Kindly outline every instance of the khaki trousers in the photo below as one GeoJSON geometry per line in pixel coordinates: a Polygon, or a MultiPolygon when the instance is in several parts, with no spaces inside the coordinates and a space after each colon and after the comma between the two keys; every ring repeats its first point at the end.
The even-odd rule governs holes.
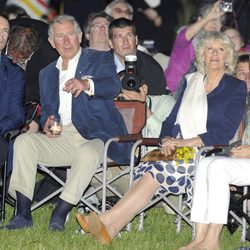
{"type": "Polygon", "coordinates": [[[102,163],[104,144],[100,139],[86,140],[79,134],[73,125],[64,126],[60,137],[54,138],[48,138],[46,135],[37,133],[28,133],[18,136],[14,145],[14,151],[13,170],[10,182],[9,189],[10,195],[16,198],[16,191],[20,192],[31,200],[33,199],[35,183],[36,184],[37,164],[41,164],[45,166],[61,167],[64,166],[71,166],[70,174],[67,178],[66,183],[62,192],[60,198],[72,204],[77,204],[80,198],[90,182],[98,166],[102,163]]]}

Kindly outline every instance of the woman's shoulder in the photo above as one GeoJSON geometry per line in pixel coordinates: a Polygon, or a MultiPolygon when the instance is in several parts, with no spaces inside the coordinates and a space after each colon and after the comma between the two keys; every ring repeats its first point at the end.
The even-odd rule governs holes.
{"type": "Polygon", "coordinates": [[[226,83],[226,86],[230,87],[228,88],[237,89],[242,89],[246,91],[247,91],[247,87],[245,81],[239,79],[231,75],[225,74],[223,78],[226,83]]]}

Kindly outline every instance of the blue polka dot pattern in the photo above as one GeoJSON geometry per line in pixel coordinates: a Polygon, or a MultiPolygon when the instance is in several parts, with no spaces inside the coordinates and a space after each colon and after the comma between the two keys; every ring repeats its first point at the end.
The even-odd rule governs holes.
{"type": "Polygon", "coordinates": [[[186,202],[189,207],[191,206],[193,188],[194,172],[194,161],[190,160],[187,164],[183,161],[178,161],[178,163],[175,161],[165,161],[145,162],[141,163],[136,170],[134,176],[134,181],[140,178],[147,172],[149,172],[155,180],[159,183],[160,187],[156,194],[157,195],[163,194],[167,192],[174,194],[180,194],[185,193],[187,194],[187,198],[186,202]]]}

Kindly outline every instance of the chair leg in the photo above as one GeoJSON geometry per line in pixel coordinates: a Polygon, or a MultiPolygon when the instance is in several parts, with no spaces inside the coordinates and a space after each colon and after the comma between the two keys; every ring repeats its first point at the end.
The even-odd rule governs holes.
{"type": "Polygon", "coordinates": [[[7,161],[5,161],[2,171],[2,193],[1,210],[1,223],[4,223],[5,217],[5,201],[6,195],[7,175],[7,161]]]}

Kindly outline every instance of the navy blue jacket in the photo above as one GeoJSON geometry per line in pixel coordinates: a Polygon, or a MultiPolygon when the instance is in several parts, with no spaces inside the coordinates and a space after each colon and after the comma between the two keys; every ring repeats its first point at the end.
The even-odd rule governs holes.
{"type": "MultiPolygon", "coordinates": [[[[246,82],[239,80],[232,76],[225,74],[224,75],[219,84],[216,88],[207,95],[208,108],[207,123],[207,132],[198,136],[202,137],[201,138],[204,145],[227,145],[234,136],[237,130],[242,119],[246,103],[246,97],[247,93],[246,82]]],[[[179,126],[175,125],[175,123],[182,98],[182,94],[177,101],[172,111],[163,123],[160,138],[162,138],[165,136],[171,136],[175,137],[179,131],[179,126]]],[[[184,90],[187,84],[186,82],[184,90]]]]}
{"type": "MultiPolygon", "coordinates": [[[[112,55],[108,52],[102,52],[89,49],[83,49],[76,69],[75,78],[79,79],[83,76],[91,76],[95,87],[94,96],[90,96],[83,92],[77,97],[72,97],[72,122],[75,127],[82,136],[87,139],[91,139],[98,138],[105,142],[112,137],[127,134],[127,130],[125,124],[121,115],[115,106],[113,100],[119,93],[121,89],[121,83],[117,75],[112,55]]],[[[43,128],[45,122],[50,115],[58,116],[59,104],[59,71],[56,67],[56,60],[43,69],[40,73],[39,79],[40,85],[41,115],[41,124],[43,128]]],[[[108,157],[119,163],[127,163],[129,158],[130,144],[119,144],[113,143],[108,152],[108,157]]]]}
{"type": "Polygon", "coordinates": [[[24,123],[25,118],[24,103],[24,97],[25,83],[24,72],[19,66],[12,64],[8,58],[3,54],[1,54],[0,61],[0,135],[4,135],[7,131],[21,127],[24,123]]]}

